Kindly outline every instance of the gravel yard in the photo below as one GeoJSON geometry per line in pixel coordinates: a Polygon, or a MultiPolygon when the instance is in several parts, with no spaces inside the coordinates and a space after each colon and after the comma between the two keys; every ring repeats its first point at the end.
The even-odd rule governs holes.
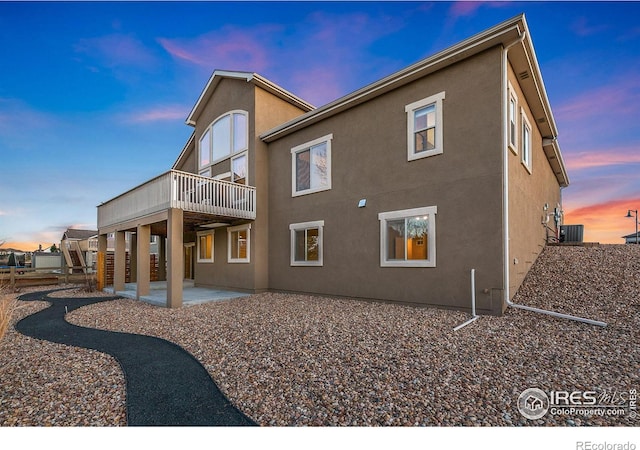
{"type": "MultiPolygon", "coordinates": [[[[0,426],[125,426],[126,422],[124,377],[116,360],[110,356],[94,351],[34,339],[18,333],[13,327],[17,321],[49,306],[46,302],[20,303],[13,315],[11,326],[5,336],[0,342],[0,426]]],[[[32,289],[22,289],[21,294],[39,289],[32,289]]]]}
{"type": "MultiPolygon", "coordinates": [[[[170,310],[131,300],[115,300],[79,309],[67,315],[69,322],[83,326],[158,336],[179,344],[199,359],[228,398],[259,425],[468,425],[613,425],[637,426],[639,419],[628,416],[548,415],[534,422],[521,416],[516,405],[519,394],[530,386],[550,390],[587,391],[619,395],[640,388],[640,246],[606,245],[595,247],[547,247],[513,302],[608,322],[606,329],[511,308],[501,317],[484,316],[455,333],[453,328],[470,318],[467,313],[343,299],[275,293],[266,293],[228,301],[170,310]]],[[[0,425],[124,425],[124,382],[116,360],[96,352],[42,342],[19,335],[11,328],[0,346],[0,425]]],[[[19,318],[46,306],[41,303],[20,307],[19,318]]]]}

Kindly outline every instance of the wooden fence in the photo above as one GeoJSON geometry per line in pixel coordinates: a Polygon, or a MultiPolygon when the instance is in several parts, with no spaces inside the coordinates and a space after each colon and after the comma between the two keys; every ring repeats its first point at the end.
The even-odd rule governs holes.
{"type": "MultiPolygon", "coordinates": [[[[0,269],[0,286],[7,286],[13,289],[21,287],[68,284],[84,284],[91,283],[92,286],[96,286],[97,278],[97,274],[93,267],[79,267],[74,267],[74,273],[69,273],[68,267],[63,267],[59,269],[51,269],[47,270],[30,268],[14,267],[0,269]],[[83,269],[87,269],[87,273],[83,273],[83,269]]],[[[113,285],[114,265],[114,253],[107,253],[105,260],[106,272],[105,284],[98,286],[99,289],[109,285],[113,285]]],[[[150,254],[150,281],[159,281],[158,270],[158,255],[150,254]]],[[[125,281],[128,283],[132,281],[130,256],[127,251],[126,258],[125,281]]]]}
{"type": "Polygon", "coordinates": [[[11,289],[15,290],[16,288],[23,287],[51,285],[68,284],[78,284],[95,283],[95,273],[76,273],[72,274],[66,273],[68,271],[56,270],[44,271],[39,269],[16,267],[11,267],[7,269],[0,269],[0,286],[7,286],[11,289]]]}
{"type": "MultiPolygon", "coordinates": [[[[107,253],[105,259],[106,271],[105,286],[113,285],[114,273],[114,253],[107,253]]],[[[159,281],[158,272],[158,255],[152,253],[150,256],[150,281],[159,281]]],[[[126,252],[125,261],[125,282],[128,283],[132,281],[131,274],[131,261],[129,252],[126,252]]]]}

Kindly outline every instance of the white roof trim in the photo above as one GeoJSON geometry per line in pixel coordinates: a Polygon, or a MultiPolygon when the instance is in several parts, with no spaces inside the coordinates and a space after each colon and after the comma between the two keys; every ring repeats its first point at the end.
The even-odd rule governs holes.
{"type": "Polygon", "coordinates": [[[256,73],[254,73],[252,79],[248,81],[254,81],[256,85],[295,105],[302,109],[309,111],[317,109],[316,107],[278,85],[263,77],[256,73]]]}
{"type": "Polygon", "coordinates": [[[201,106],[212,94],[216,86],[222,78],[227,78],[243,80],[247,82],[253,82],[258,86],[290,103],[304,110],[309,111],[315,109],[315,107],[297,96],[256,73],[220,70],[215,70],[206,85],[188,116],[185,123],[194,127],[196,123],[194,117],[201,106]]]}
{"type": "Polygon", "coordinates": [[[253,74],[249,72],[240,72],[219,70],[215,70],[202,91],[199,97],[186,120],[187,125],[195,126],[195,122],[193,119],[194,114],[208,93],[210,88],[219,81],[219,78],[224,77],[224,78],[245,79],[247,82],[251,80],[253,74]]]}
{"type": "Polygon", "coordinates": [[[433,71],[439,67],[443,67],[463,58],[464,53],[484,50],[483,45],[494,40],[496,45],[501,41],[500,37],[505,34],[511,32],[516,36],[520,34],[520,21],[524,21],[524,16],[520,15],[512,19],[504,22],[448,48],[436,54],[399,71],[315,110],[307,113],[262,134],[260,138],[266,142],[270,142],[284,135],[303,124],[311,123],[358,104],[368,98],[372,98],[411,80],[425,75],[424,72],[433,71]]]}
{"type": "MultiPolygon", "coordinates": [[[[537,97],[542,115],[552,136],[543,136],[556,138],[558,133],[532,43],[524,13],[479,33],[432,56],[424,59],[410,66],[321,107],[302,115],[263,133],[259,137],[266,143],[272,142],[291,133],[343,111],[398,87],[469,57],[495,45],[504,45],[525,34],[525,38],[521,43],[521,51],[530,70],[533,89],[532,95],[537,97]]],[[[554,171],[561,184],[567,185],[569,180],[558,144],[554,143],[551,156],[555,156],[554,171]]],[[[541,126],[536,119],[536,126],[541,126]]]]}
{"type": "Polygon", "coordinates": [[[195,131],[194,130],[187,141],[178,157],[174,163],[172,167],[173,170],[177,169],[177,166],[180,161],[186,153],[190,145],[193,141],[195,136],[195,131]]]}

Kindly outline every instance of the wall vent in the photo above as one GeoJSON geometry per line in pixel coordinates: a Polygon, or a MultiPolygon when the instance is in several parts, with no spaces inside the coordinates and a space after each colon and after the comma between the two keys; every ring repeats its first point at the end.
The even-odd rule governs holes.
{"type": "Polygon", "coordinates": [[[524,80],[529,78],[530,76],[529,72],[528,71],[524,71],[524,72],[519,73],[518,76],[520,80],[524,80]]]}

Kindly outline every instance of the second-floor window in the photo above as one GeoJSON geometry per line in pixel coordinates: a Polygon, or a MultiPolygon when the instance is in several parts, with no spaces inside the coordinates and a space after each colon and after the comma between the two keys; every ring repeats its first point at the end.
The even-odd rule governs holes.
{"type": "Polygon", "coordinates": [[[199,142],[199,173],[206,174],[210,166],[218,163],[236,154],[248,150],[248,126],[247,113],[244,111],[234,111],[225,114],[216,119],[207,129],[203,134],[199,142]]]}
{"type": "Polygon", "coordinates": [[[518,101],[514,91],[510,83],[509,86],[509,91],[508,122],[508,143],[511,150],[515,153],[517,153],[517,105],[518,101]]]}
{"type": "Polygon", "coordinates": [[[298,146],[291,149],[292,159],[292,196],[297,196],[331,189],[331,142],[334,135],[330,134],[298,146]]]}
{"type": "Polygon", "coordinates": [[[247,185],[247,173],[248,169],[247,164],[247,154],[246,152],[231,158],[231,169],[230,173],[232,182],[240,184],[247,185]]]}
{"type": "Polygon", "coordinates": [[[439,93],[405,106],[405,111],[407,115],[408,160],[410,161],[443,153],[443,101],[445,97],[445,91],[439,93]]]}
{"type": "Polygon", "coordinates": [[[523,108],[521,114],[522,122],[521,153],[522,163],[526,168],[530,173],[532,169],[532,139],[531,130],[532,130],[526,115],[523,108]]]}

